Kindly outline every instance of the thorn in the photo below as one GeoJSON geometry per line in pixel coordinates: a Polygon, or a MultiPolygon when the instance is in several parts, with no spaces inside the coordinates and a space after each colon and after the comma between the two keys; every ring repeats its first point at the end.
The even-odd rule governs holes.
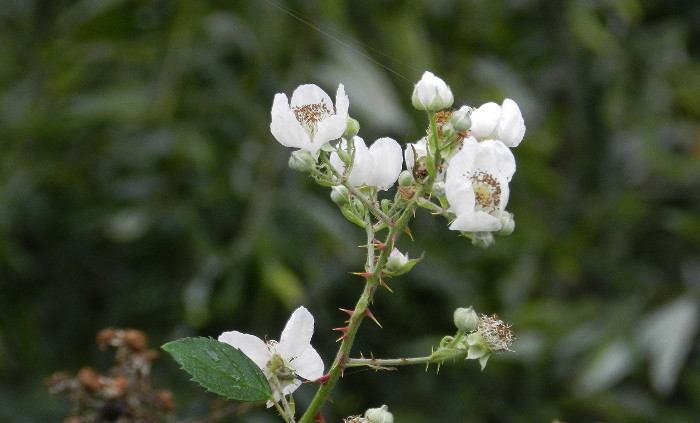
{"type": "Polygon", "coordinates": [[[387,245],[382,243],[377,243],[373,244],[376,250],[381,251],[385,250],[387,247],[387,245]]]}
{"type": "Polygon", "coordinates": [[[365,314],[371,319],[381,328],[383,328],[371,311],[368,308],[365,309],[365,314]]]}
{"type": "Polygon", "coordinates": [[[341,308],[339,308],[339,310],[344,312],[351,316],[354,314],[354,311],[341,308]]]}
{"type": "Polygon", "coordinates": [[[394,293],[394,292],[381,278],[379,281],[380,285],[389,291],[389,292],[394,293]]]}
{"type": "Polygon", "coordinates": [[[410,230],[407,225],[405,228],[404,226],[403,232],[407,234],[411,239],[413,242],[414,240],[414,239],[410,230]]]}
{"type": "Polygon", "coordinates": [[[319,378],[315,380],[308,382],[317,382],[322,384],[326,384],[330,377],[330,373],[326,373],[326,374],[319,378]]]}
{"type": "Polygon", "coordinates": [[[314,422],[325,423],[326,423],[325,419],[323,417],[320,412],[317,412],[315,416],[314,417],[314,422]]]}
{"type": "Polygon", "coordinates": [[[373,275],[372,273],[362,272],[351,272],[352,276],[353,275],[361,276],[367,279],[371,278],[373,275]]]}

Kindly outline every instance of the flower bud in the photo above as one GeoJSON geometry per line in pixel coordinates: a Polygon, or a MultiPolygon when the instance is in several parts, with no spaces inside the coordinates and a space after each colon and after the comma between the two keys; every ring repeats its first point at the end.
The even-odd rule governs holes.
{"type": "Polygon", "coordinates": [[[383,405],[379,408],[371,408],[365,411],[365,417],[373,423],[393,423],[394,419],[392,413],[388,411],[388,407],[385,405],[383,405]]]}
{"type": "Polygon", "coordinates": [[[340,185],[336,185],[331,187],[331,193],[330,195],[332,200],[337,206],[342,206],[350,202],[349,191],[345,186],[340,185]]]}
{"type": "Polygon", "coordinates": [[[387,261],[386,268],[391,272],[395,272],[402,269],[409,261],[408,257],[400,252],[397,248],[394,248],[390,254],[387,261]]]}
{"type": "Polygon", "coordinates": [[[502,225],[501,229],[495,232],[497,235],[506,236],[512,234],[515,228],[515,223],[513,214],[506,211],[500,211],[497,215],[502,225]]]}
{"type": "Polygon", "coordinates": [[[479,323],[479,319],[477,314],[471,306],[467,308],[459,308],[455,310],[454,315],[454,321],[455,325],[459,331],[465,332],[469,332],[473,331],[477,328],[479,323]]]}
{"type": "Polygon", "coordinates": [[[316,164],[316,159],[309,151],[305,150],[298,150],[291,153],[288,163],[289,167],[294,170],[301,172],[307,172],[314,168],[316,164]]]}
{"type": "Polygon", "coordinates": [[[360,125],[359,123],[356,119],[349,117],[347,119],[347,125],[345,131],[342,136],[342,138],[348,139],[352,139],[359,133],[360,125]]]}
{"type": "Polygon", "coordinates": [[[443,181],[437,181],[433,183],[432,189],[432,193],[435,197],[440,198],[444,197],[445,195],[445,182],[443,181]]]}
{"type": "Polygon", "coordinates": [[[449,121],[456,131],[460,132],[469,130],[472,124],[470,115],[472,110],[472,108],[468,106],[462,106],[461,108],[453,113],[450,118],[449,121]]]}
{"type": "Polygon", "coordinates": [[[454,100],[452,92],[445,82],[430,72],[426,71],[419,82],[415,85],[412,97],[412,103],[416,109],[429,111],[436,111],[450,107],[454,100]]]}
{"type": "Polygon", "coordinates": [[[415,180],[411,172],[407,170],[403,170],[399,175],[398,180],[399,186],[410,186],[414,184],[415,180]]]}
{"type": "Polygon", "coordinates": [[[474,232],[472,236],[472,245],[482,248],[487,248],[493,245],[495,242],[493,234],[490,232],[474,232]]]}

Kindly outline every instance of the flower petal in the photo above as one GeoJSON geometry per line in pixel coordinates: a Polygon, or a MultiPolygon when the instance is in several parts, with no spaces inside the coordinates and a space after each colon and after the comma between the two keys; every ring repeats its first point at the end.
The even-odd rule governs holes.
{"type": "Polygon", "coordinates": [[[313,347],[309,346],[303,353],[290,362],[291,365],[294,369],[297,375],[307,380],[315,380],[323,376],[324,364],[320,356],[313,347]]]}
{"type": "Polygon", "coordinates": [[[476,138],[491,137],[493,136],[495,130],[501,114],[501,107],[497,104],[493,102],[489,102],[482,105],[471,113],[470,117],[472,122],[470,127],[471,135],[476,138]]]}
{"type": "Polygon", "coordinates": [[[311,144],[311,141],[308,134],[297,120],[294,113],[289,107],[287,98],[285,94],[277,93],[274,98],[271,114],[272,118],[270,128],[271,132],[280,144],[289,147],[304,149],[308,149],[311,144]]]}
{"type": "Polygon", "coordinates": [[[219,337],[218,341],[231,345],[235,348],[239,349],[259,367],[264,370],[270,358],[270,354],[266,344],[259,338],[253,335],[243,333],[236,331],[223,332],[219,337]]]}
{"type": "Polygon", "coordinates": [[[375,141],[369,149],[369,153],[371,157],[371,168],[367,170],[366,184],[372,186],[376,186],[381,190],[386,190],[393,186],[401,172],[403,159],[401,147],[396,141],[388,137],[384,137],[375,141]]]}
{"type": "Polygon", "coordinates": [[[315,84],[304,84],[296,88],[292,95],[290,106],[292,109],[306,105],[317,104],[323,104],[329,111],[333,111],[333,104],[328,94],[315,84]]]}
{"type": "Polygon", "coordinates": [[[282,332],[278,348],[279,353],[286,359],[290,361],[302,354],[306,349],[310,347],[310,341],[313,334],[314,326],[314,319],[310,312],[304,307],[299,307],[293,312],[284,329],[282,332]]]}
{"type": "Polygon", "coordinates": [[[465,232],[489,232],[501,229],[502,225],[499,219],[483,211],[477,211],[473,212],[469,212],[458,215],[457,219],[450,225],[449,229],[453,230],[457,230],[465,232]]]}
{"type": "Polygon", "coordinates": [[[509,147],[517,147],[523,139],[526,130],[523,117],[517,104],[512,99],[506,98],[501,106],[502,112],[496,128],[496,137],[509,147]]]}

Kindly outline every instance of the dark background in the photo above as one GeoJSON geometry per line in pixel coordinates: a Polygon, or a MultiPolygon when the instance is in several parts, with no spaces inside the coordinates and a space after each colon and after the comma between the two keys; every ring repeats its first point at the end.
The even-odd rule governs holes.
{"type": "MultiPolygon", "coordinates": [[[[276,339],[292,309],[303,303],[317,318],[313,343],[328,364],[344,314],[337,307],[351,308],[362,284],[347,272],[361,271],[363,232],[343,219],[323,188],[285,166],[289,152],[269,134],[269,110],[276,91],[289,94],[301,83],[316,83],[332,94],[342,81],[350,97],[350,114],[359,120],[366,141],[389,135],[402,143],[416,141],[424,131],[425,118],[410,106],[411,87],[427,69],[450,84],[458,105],[516,99],[528,125],[525,140],[514,152],[518,163],[508,209],[516,214],[516,232],[483,251],[447,229],[445,220],[420,212],[412,226],[415,242],[403,238],[400,247],[414,257],[425,251],[427,257],[410,274],[391,281],[395,294],[379,294],[374,309],[385,329],[368,324],[362,327],[355,350],[383,357],[421,355],[452,329],[452,310],[469,304],[513,323],[519,353],[495,356],[483,373],[474,362],[447,364],[438,375],[419,366],[394,372],[350,371],[337,387],[325,414],[328,422],[387,403],[399,422],[624,422],[690,422],[700,414],[700,365],[697,336],[700,296],[700,3],[682,0],[432,0],[388,1],[136,0],[0,0],[0,421],[57,422],[69,413],[69,401],[50,397],[41,381],[53,372],[89,365],[106,370],[111,356],[94,348],[94,333],[107,326],[139,328],[149,334],[153,347],[186,335],[215,336],[232,328],[276,339]]],[[[154,384],[174,390],[179,419],[205,413],[212,397],[190,381],[168,356],[155,363],[154,384]]],[[[273,411],[257,409],[229,421],[277,422],[273,411]]],[[[304,386],[297,397],[303,404],[315,390],[304,386]]]]}

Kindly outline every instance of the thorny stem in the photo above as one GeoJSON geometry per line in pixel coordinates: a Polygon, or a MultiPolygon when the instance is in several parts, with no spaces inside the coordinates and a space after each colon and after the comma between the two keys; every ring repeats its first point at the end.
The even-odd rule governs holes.
{"type": "Polygon", "coordinates": [[[428,364],[436,360],[431,356],[424,357],[404,358],[391,359],[361,358],[351,358],[347,360],[346,367],[368,366],[379,369],[384,367],[404,365],[428,364]]]}
{"type": "Polygon", "coordinates": [[[383,272],[390,253],[398,237],[414,214],[417,199],[421,197],[430,190],[432,184],[428,183],[419,187],[419,188],[403,211],[393,224],[388,226],[388,233],[384,243],[386,248],[382,249],[378,257],[375,257],[375,250],[372,244],[374,236],[374,230],[368,224],[367,233],[368,240],[366,269],[367,277],[365,285],[349,319],[348,325],[335,358],[326,379],[321,385],[306,411],[298,423],[311,423],[330,393],[334,385],[342,375],[348,363],[351,348],[362,321],[367,314],[369,304],[372,302],[374,294],[379,286],[383,272]]]}

